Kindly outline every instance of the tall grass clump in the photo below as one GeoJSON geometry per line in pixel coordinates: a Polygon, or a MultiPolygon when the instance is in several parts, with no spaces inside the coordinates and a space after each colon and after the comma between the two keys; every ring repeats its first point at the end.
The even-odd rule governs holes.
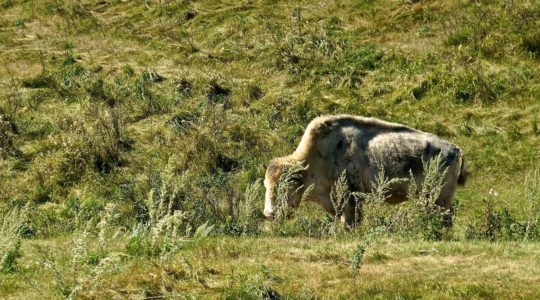
{"type": "Polygon", "coordinates": [[[118,219],[117,206],[113,204],[108,204],[98,217],[80,225],[66,246],[70,250],[59,253],[54,253],[46,246],[34,245],[37,256],[37,263],[53,277],[52,287],[44,286],[39,282],[28,282],[43,294],[51,290],[59,296],[65,299],[78,299],[83,296],[98,297],[103,294],[101,290],[106,282],[106,277],[121,271],[123,267],[122,263],[127,256],[123,253],[116,250],[120,235],[115,229],[114,222],[118,219]]]}
{"type": "Polygon", "coordinates": [[[412,237],[418,237],[429,240],[438,240],[442,238],[444,231],[444,226],[450,216],[450,212],[438,205],[437,200],[444,186],[444,180],[447,169],[443,165],[443,160],[441,155],[423,162],[424,178],[422,185],[418,187],[413,175],[409,178],[394,178],[390,179],[385,176],[384,168],[380,168],[378,175],[374,178],[372,191],[368,193],[358,192],[353,193],[358,204],[357,209],[358,218],[362,218],[361,228],[360,232],[366,234],[384,228],[384,231],[390,234],[397,234],[412,237]],[[408,183],[409,188],[408,195],[408,202],[397,206],[392,206],[387,203],[387,199],[391,197],[391,189],[395,184],[408,183]]]}
{"type": "Polygon", "coordinates": [[[0,107],[0,159],[5,159],[9,155],[11,155],[17,152],[14,146],[14,139],[17,132],[15,125],[8,117],[0,107]]]}
{"type": "Polygon", "coordinates": [[[525,241],[531,239],[540,237],[540,169],[536,169],[528,175],[525,181],[525,189],[526,209],[526,213],[527,217],[523,239],[525,241]]]}
{"type": "Polygon", "coordinates": [[[260,200],[264,198],[264,192],[260,180],[259,180],[247,186],[244,195],[244,200],[241,205],[239,219],[244,234],[254,234],[258,232],[259,225],[262,219],[261,217],[260,200]]]}
{"type": "Polygon", "coordinates": [[[0,273],[10,273],[16,271],[16,260],[20,255],[20,249],[22,241],[21,239],[23,227],[27,217],[27,207],[22,208],[16,208],[9,211],[1,216],[0,225],[0,273]]]}
{"type": "Polygon", "coordinates": [[[145,204],[147,215],[147,220],[141,223],[137,224],[132,233],[126,248],[127,252],[133,255],[156,255],[165,252],[174,251],[179,242],[181,237],[183,238],[190,229],[187,225],[186,220],[187,214],[175,208],[175,202],[177,198],[177,192],[166,178],[158,187],[152,189],[149,193],[146,199],[145,204]]]}
{"type": "Polygon", "coordinates": [[[281,299],[280,294],[270,286],[272,279],[266,267],[262,266],[260,273],[255,276],[249,278],[243,274],[232,277],[229,282],[222,296],[225,299],[281,299]]]}
{"type": "Polygon", "coordinates": [[[362,214],[361,239],[353,252],[350,263],[351,272],[354,278],[358,275],[365,252],[372,242],[385,234],[399,233],[409,237],[419,236],[427,240],[439,240],[443,237],[444,217],[448,212],[438,206],[436,202],[442,190],[447,169],[442,166],[442,154],[434,158],[423,162],[424,175],[425,177],[422,185],[419,189],[412,174],[410,179],[398,178],[387,179],[382,166],[373,183],[373,189],[370,193],[358,192],[353,193],[358,205],[357,209],[358,214],[362,214]],[[393,185],[409,181],[409,200],[413,203],[406,208],[394,208],[387,204],[386,200],[391,196],[390,192],[393,185]]]}
{"type": "Polygon", "coordinates": [[[350,267],[352,275],[354,279],[358,276],[362,266],[365,253],[370,245],[378,239],[386,232],[386,228],[382,226],[374,228],[369,231],[362,236],[360,242],[356,246],[351,256],[350,263],[350,267]]]}
{"type": "Polygon", "coordinates": [[[148,69],[142,72],[134,82],[133,87],[136,93],[136,97],[139,103],[138,104],[142,109],[143,118],[155,114],[167,112],[171,106],[171,97],[165,97],[155,85],[165,80],[165,78],[153,70],[148,69]]]}
{"type": "Polygon", "coordinates": [[[68,130],[62,133],[58,138],[54,139],[52,146],[59,150],[54,156],[50,156],[46,167],[54,170],[53,174],[56,176],[56,182],[62,186],[68,186],[73,184],[80,180],[87,172],[96,172],[103,175],[108,174],[116,168],[125,162],[124,158],[125,152],[131,148],[131,144],[124,131],[123,118],[120,111],[115,109],[99,107],[84,109],[82,113],[93,114],[94,118],[90,117],[79,119],[72,117],[66,118],[66,126],[68,130]]]}
{"type": "MultiPolygon", "coordinates": [[[[225,218],[225,222],[220,227],[220,232],[230,235],[255,235],[259,233],[259,226],[264,218],[262,217],[261,199],[264,199],[264,193],[262,184],[260,179],[252,183],[248,183],[242,198],[237,200],[229,200],[229,205],[227,205],[233,209],[229,209],[229,213],[225,218]]],[[[219,220],[214,220],[219,224],[219,220]]]]}
{"type": "Polygon", "coordinates": [[[94,132],[90,133],[95,137],[90,142],[88,146],[91,151],[91,161],[97,171],[101,173],[108,173],[115,167],[119,165],[123,162],[123,152],[129,148],[130,143],[125,134],[123,127],[123,121],[119,111],[115,109],[111,109],[101,112],[93,127],[94,132]]]}
{"type": "Polygon", "coordinates": [[[194,214],[190,214],[180,209],[181,204],[178,189],[173,186],[175,182],[172,178],[173,174],[163,173],[160,183],[150,190],[144,204],[147,216],[144,220],[136,225],[131,234],[126,249],[129,254],[136,255],[160,255],[176,252],[185,240],[189,237],[202,238],[208,236],[215,226],[207,222],[198,225],[194,220],[194,214]]]}
{"type": "Polygon", "coordinates": [[[271,30],[266,36],[271,37],[262,43],[269,46],[268,56],[271,57],[269,67],[288,71],[288,79],[292,82],[311,82],[329,86],[344,88],[354,91],[362,84],[362,80],[366,73],[379,67],[384,54],[372,45],[362,45],[357,47],[344,32],[342,21],[336,16],[315,20],[308,16],[308,13],[300,8],[295,8],[288,22],[283,25],[267,25],[271,30]]]}

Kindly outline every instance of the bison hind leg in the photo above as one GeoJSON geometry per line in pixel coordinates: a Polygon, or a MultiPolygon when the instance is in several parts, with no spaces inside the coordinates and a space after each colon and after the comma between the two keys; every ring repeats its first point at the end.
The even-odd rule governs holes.
{"type": "Polygon", "coordinates": [[[451,181],[446,181],[445,185],[435,204],[445,210],[443,217],[443,225],[448,228],[448,227],[452,227],[453,223],[454,215],[453,199],[457,186],[456,181],[449,180],[451,181]]]}

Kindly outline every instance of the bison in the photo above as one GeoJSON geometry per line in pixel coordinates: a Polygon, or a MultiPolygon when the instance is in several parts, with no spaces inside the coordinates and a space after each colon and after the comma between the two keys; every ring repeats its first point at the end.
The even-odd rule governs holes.
{"type": "MultiPolygon", "coordinates": [[[[463,152],[459,147],[434,135],[399,124],[387,122],[378,119],[347,115],[320,116],[310,122],[297,148],[292,155],[271,160],[267,166],[264,183],[266,189],[264,215],[271,220],[275,216],[277,206],[276,187],[281,175],[293,166],[301,165],[300,173],[295,177],[292,185],[287,189],[285,198],[289,207],[297,207],[304,197],[321,205],[329,213],[335,216],[335,210],[330,196],[333,186],[340,174],[346,172],[349,191],[369,193],[379,172],[383,169],[386,178],[400,178],[409,179],[413,176],[417,186],[421,186],[424,176],[423,162],[440,156],[447,173],[443,179],[444,186],[435,203],[449,212],[445,220],[445,225],[450,226],[452,218],[452,201],[457,185],[464,185],[466,178],[466,171],[463,152]],[[314,186],[307,196],[302,196],[309,186],[314,186]]],[[[387,200],[391,204],[396,204],[407,200],[409,180],[402,180],[391,186],[387,200]]],[[[356,224],[355,213],[357,202],[353,197],[344,204],[341,219],[349,226],[356,224]]]]}

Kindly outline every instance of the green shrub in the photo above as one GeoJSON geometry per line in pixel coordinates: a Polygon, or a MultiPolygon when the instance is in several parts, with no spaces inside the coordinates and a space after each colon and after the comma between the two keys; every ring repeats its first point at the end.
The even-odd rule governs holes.
{"type": "Polygon", "coordinates": [[[382,51],[378,49],[375,45],[365,45],[360,47],[350,50],[345,60],[350,64],[356,67],[357,70],[367,71],[368,70],[373,70],[377,68],[381,65],[384,55],[382,51]]]}
{"type": "Polygon", "coordinates": [[[254,183],[247,186],[244,195],[244,200],[241,205],[239,220],[242,226],[243,233],[248,234],[254,234],[258,233],[259,229],[259,225],[262,220],[260,204],[263,203],[259,200],[264,198],[264,193],[262,185],[260,179],[254,183]]]}
{"type": "Polygon", "coordinates": [[[21,83],[23,87],[36,89],[39,88],[55,88],[56,82],[54,78],[53,79],[53,75],[48,72],[44,72],[39,74],[34,77],[23,79],[21,83]]]}
{"type": "Polygon", "coordinates": [[[154,251],[151,244],[149,240],[142,235],[138,234],[136,234],[129,238],[129,239],[125,247],[125,250],[127,254],[135,256],[149,256],[153,255],[154,251]]]}
{"type": "Polygon", "coordinates": [[[463,26],[458,28],[452,32],[451,33],[447,38],[446,42],[450,45],[452,46],[456,46],[465,44],[469,43],[473,41],[475,37],[475,33],[473,28],[469,25],[465,25],[463,26]]]}

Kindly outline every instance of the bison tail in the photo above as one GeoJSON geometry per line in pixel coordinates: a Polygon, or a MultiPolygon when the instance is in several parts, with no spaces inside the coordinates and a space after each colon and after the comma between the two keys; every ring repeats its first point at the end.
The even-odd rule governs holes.
{"type": "Polygon", "coordinates": [[[467,175],[468,175],[467,172],[465,164],[465,159],[463,153],[461,151],[459,160],[460,162],[460,167],[459,174],[457,182],[459,185],[463,185],[466,183],[467,175]]]}

